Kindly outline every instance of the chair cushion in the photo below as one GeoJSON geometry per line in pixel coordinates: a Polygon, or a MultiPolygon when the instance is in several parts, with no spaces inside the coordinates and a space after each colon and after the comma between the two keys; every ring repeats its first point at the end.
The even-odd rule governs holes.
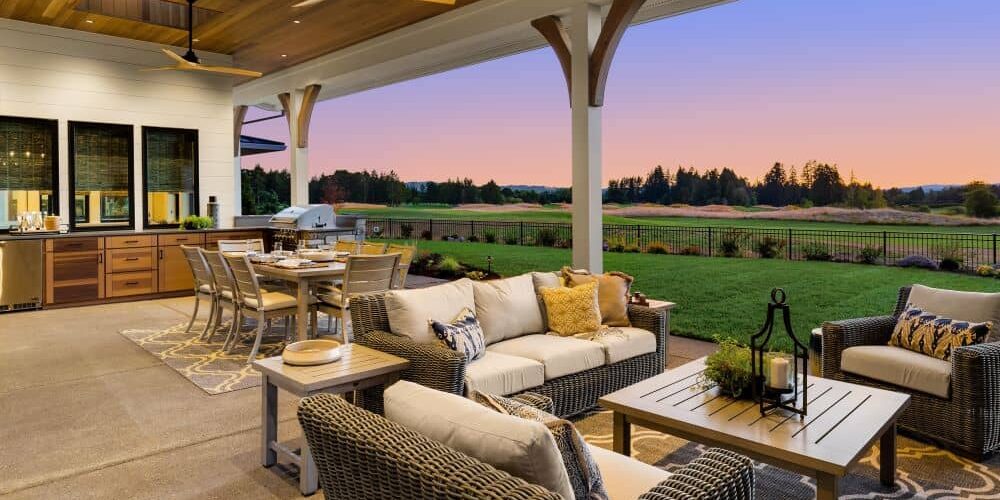
{"type": "Polygon", "coordinates": [[[545,380],[545,374],[544,365],[539,362],[523,357],[507,355],[496,352],[491,352],[488,348],[482,357],[466,365],[465,381],[466,393],[471,395],[474,391],[502,395],[509,395],[519,393],[531,388],[543,385],[545,380]]]}
{"type": "Polygon", "coordinates": [[[485,352],[485,344],[483,331],[474,312],[465,308],[452,322],[448,323],[433,321],[431,326],[438,338],[450,349],[465,354],[468,361],[472,361],[481,358],[485,352]]]}
{"type": "Polygon", "coordinates": [[[644,354],[656,352],[656,336],[647,330],[631,327],[612,327],[602,329],[595,332],[589,332],[575,335],[574,338],[596,342],[603,347],[605,354],[605,364],[612,364],[644,354]]]}
{"type": "Polygon", "coordinates": [[[550,329],[548,325],[547,314],[544,302],[541,297],[541,288],[558,288],[565,285],[559,273],[555,272],[532,272],[531,274],[537,300],[542,317],[543,326],[542,331],[549,331],[550,329]]]}
{"type": "Polygon", "coordinates": [[[324,303],[332,306],[339,307],[346,306],[347,304],[343,299],[343,292],[339,287],[333,286],[322,286],[317,289],[317,298],[324,303]]]}
{"type": "Polygon", "coordinates": [[[628,301],[631,285],[634,280],[632,276],[618,272],[612,272],[599,275],[592,275],[586,271],[573,270],[565,266],[562,271],[566,284],[571,287],[593,282],[598,282],[598,300],[601,313],[601,320],[603,325],[626,327],[631,325],[628,313],[628,301]]]}
{"type": "Polygon", "coordinates": [[[595,446],[590,446],[590,453],[600,469],[609,500],[635,500],[663,481],[671,477],[670,473],[656,467],[606,449],[595,446]]]}
{"type": "Polygon", "coordinates": [[[595,342],[568,337],[536,334],[503,341],[487,347],[487,351],[521,357],[536,361],[544,365],[544,377],[546,381],[605,365],[605,354],[603,346],[595,342]]]}
{"type": "Polygon", "coordinates": [[[947,399],[950,394],[952,366],[950,362],[898,347],[888,346],[855,346],[844,350],[842,354],[841,367],[843,371],[896,385],[905,388],[926,393],[947,399]]]}
{"type": "Polygon", "coordinates": [[[487,345],[509,338],[514,338],[522,335],[543,332],[543,322],[531,275],[525,274],[507,279],[473,282],[474,297],[477,317],[483,328],[487,345]]]}
{"type": "MultiPolygon", "coordinates": [[[[932,288],[916,284],[912,286],[908,300],[908,304],[930,313],[958,320],[974,322],[992,322],[996,325],[1000,325],[1000,293],[988,293],[957,291],[932,288]]],[[[994,336],[1000,328],[1000,327],[994,326],[994,336]]]]}
{"type": "Polygon", "coordinates": [[[596,282],[578,286],[574,288],[541,288],[541,295],[545,305],[548,329],[561,335],[568,336],[600,329],[601,319],[598,298],[598,287],[596,282]]]}
{"type": "Polygon", "coordinates": [[[905,310],[898,320],[888,344],[948,361],[954,349],[984,342],[990,333],[992,322],[977,323],[955,320],[936,315],[911,306],[905,310]]]}
{"type": "Polygon", "coordinates": [[[514,399],[488,394],[477,393],[472,399],[495,411],[544,424],[551,433],[559,449],[576,499],[591,499],[595,500],[607,498],[600,471],[596,463],[591,456],[588,445],[571,422],[514,399]]]}
{"type": "Polygon", "coordinates": [[[543,424],[496,412],[473,401],[457,395],[442,392],[405,381],[400,381],[387,388],[384,394],[385,414],[387,418],[427,437],[513,475],[557,493],[568,499],[574,498],[565,466],[553,436],[543,424]]]}
{"type": "Polygon", "coordinates": [[[203,284],[198,287],[199,292],[209,294],[213,292],[213,288],[211,285],[207,284],[203,284]]]}
{"type": "Polygon", "coordinates": [[[426,344],[437,342],[437,338],[430,325],[431,320],[450,322],[464,309],[475,310],[474,294],[471,280],[463,279],[453,282],[422,289],[404,290],[391,290],[385,294],[385,306],[391,333],[407,337],[417,343],[426,344]]]}
{"type": "MultiPolygon", "coordinates": [[[[262,290],[260,294],[260,299],[259,304],[256,299],[250,298],[245,298],[244,301],[246,305],[252,308],[264,311],[272,311],[282,309],[297,307],[297,297],[281,292],[266,292],[262,290]]],[[[311,304],[316,302],[315,298],[311,297],[310,300],[311,304]]]]}

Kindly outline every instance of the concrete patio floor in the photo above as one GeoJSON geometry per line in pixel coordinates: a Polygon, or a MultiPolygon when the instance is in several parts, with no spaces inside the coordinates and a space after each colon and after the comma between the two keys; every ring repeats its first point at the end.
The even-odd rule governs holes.
{"type": "MultiPolygon", "coordinates": [[[[0,315],[0,463],[0,499],[65,498],[211,498],[275,499],[300,498],[295,480],[280,470],[264,469],[259,464],[260,391],[254,388],[210,396],[118,332],[130,328],[165,328],[186,321],[194,300],[191,297],[0,315]]],[[[713,344],[675,337],[670,339],[670,368],[712,352],[713,344]]],[[[295,420],[296,399],[279,396],[279,439],[292,441],[301,435],[295,420]]],[[[310,498],[323,499],[322,492],[310,498]]]]}

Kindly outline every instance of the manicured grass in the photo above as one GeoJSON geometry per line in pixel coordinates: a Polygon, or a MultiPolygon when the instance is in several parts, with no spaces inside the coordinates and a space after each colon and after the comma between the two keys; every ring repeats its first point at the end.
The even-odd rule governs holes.
{"type": "MultiPolygon", "coordinates": [[[[763,324],[771,288],[780,287],[787,291],[791,306],[793,327],[800,339],[807,339],[811,329],[825,321],[891,313],[899,287],[915,283],[936,287],[975,291],[1000,292],[1000,280],[940,272],[867,265],[758,259],[734,259],[660,255],[607,253],[605,257],[605,270],[621,270],[636,277],[634,288],[653,298],[672,301],[678,304],[672,315],[672,333],[709,340],[717,336],[731,337],[745,343],[763,324]]],[[[570,251],[562,249],[432,241],[419,241],[420,251],[436,252],[453,256],[463,262],[486,267],[486,256],[494,256],[494,270],[507,277],[534,270],[557,270],[571,261],[570,251]]]]}

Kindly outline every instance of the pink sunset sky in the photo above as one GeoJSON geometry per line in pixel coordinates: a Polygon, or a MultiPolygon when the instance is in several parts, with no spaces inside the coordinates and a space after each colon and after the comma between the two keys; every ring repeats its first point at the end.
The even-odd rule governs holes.
{"type": "MultiPolygon", "coordinates": [[[[625,36],[613,65],[604,110],[604,179],[643,174],[653,166],[711,168],[731,167],[742,176],[757,180],[776,161],[799,166],[811,159],[837,164],[845,177],[852,173],[881,187],[935,183],[956,184],[978,179],[1000,183],[1000,2],[993,0],[742,0],[719,7],[631,28],[625,36]]],[[[479,184],[494,178],[500,184],[570,185],[570,112],[563,78],[551,49],[543,49],[458,70],[319,103],[313,117],[310,154],[311,175],[337,170],[395,170],[404,181],[470,177],[479,184]]],[[[284,119],[246,126],[243,133],[285,141],[289,139],[284,119]]],[[[243,167],[287,168],[288,152],[244,158],[243,167]]],[[[269,114],[253,111],[251,118],[269,114]]]]}

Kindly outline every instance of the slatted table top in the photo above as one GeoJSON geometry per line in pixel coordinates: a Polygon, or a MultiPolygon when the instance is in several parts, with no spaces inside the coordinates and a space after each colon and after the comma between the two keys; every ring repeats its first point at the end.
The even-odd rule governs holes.
{"type": "Polygon", "coordinates": [[[705,366],[702,358],[601,398],[599,402],[604,407],[625,415],[638,426],[647,421],[659,430],[692,440],[725,447],[759,458],[842,476],[895,421],[909,403],[910,395],[848,383],[813,377],[808,378],[808,415],[803,418],[786,410],[776,410],[765,416],[761,415],[758,404],[750,400],[721,396],[718,387],[707,385],[702,376],[705,366]]]}
{"type": "Polygon", "coordinates": [[[342,359],[331,363],[313,366],[295,366],[284,364],[280,356],[271,357],[253,362],[253,367],[269,377],[274,384],[302,396],[331,387],[355,382],[406,369],[411,362],[403,358],[356,344],[348,344],[342,347],[342,359]]]}

